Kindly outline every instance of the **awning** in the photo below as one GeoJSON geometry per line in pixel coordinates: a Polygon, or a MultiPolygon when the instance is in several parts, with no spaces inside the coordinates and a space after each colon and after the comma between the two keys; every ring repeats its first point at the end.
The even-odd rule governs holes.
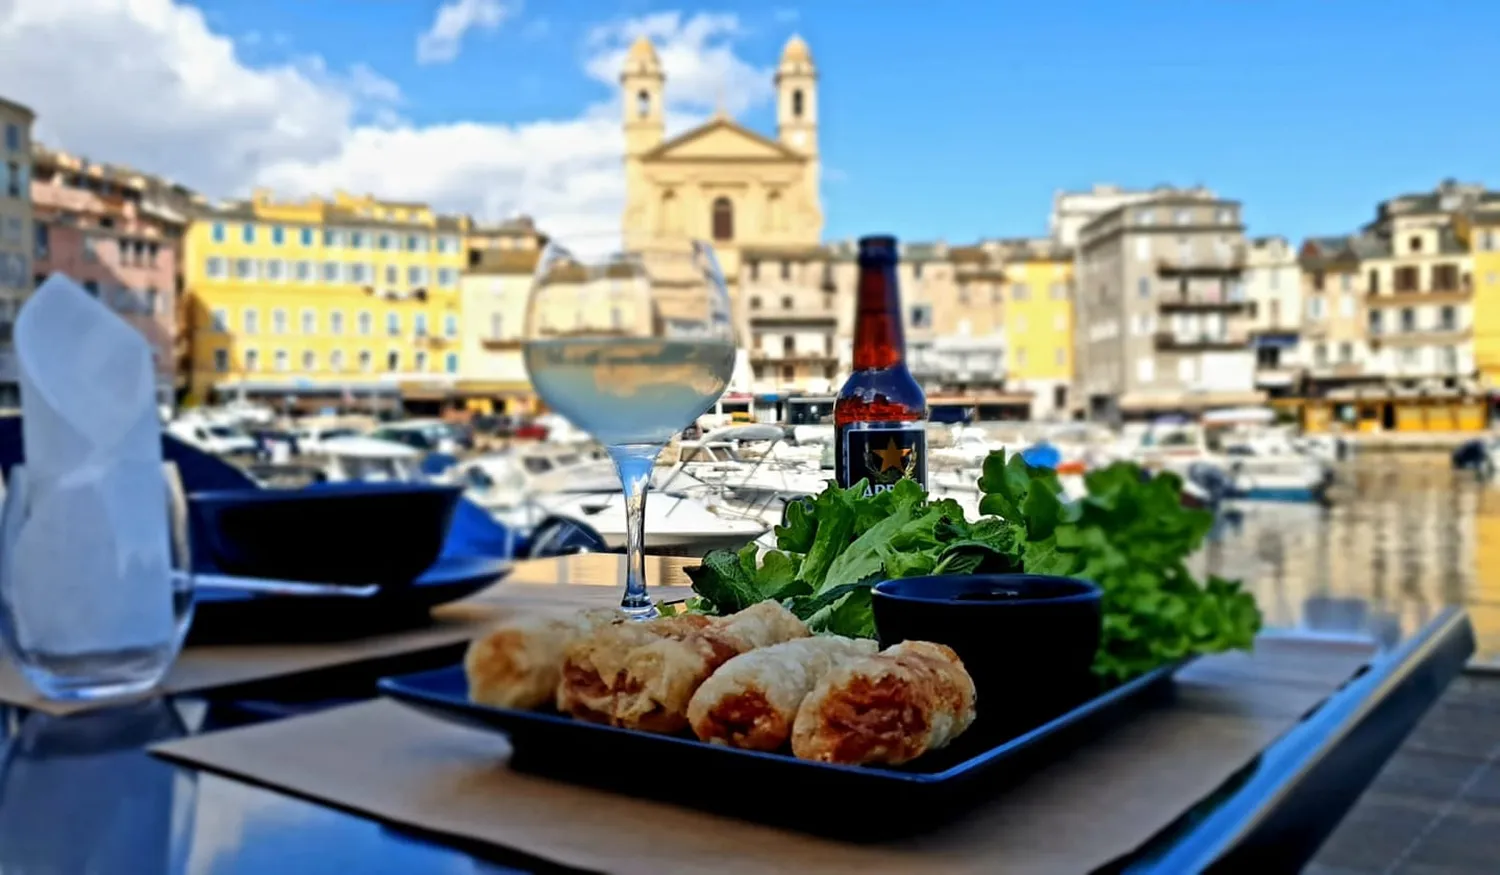
{"type": "Polygon", "coordinates": [[[1299,336],[1295,333],[1266,333],[1254,335],[1250,341],[1253,348],[1265,348],[1288,349],[1296,347],[1299,341],[1299,336]]]}
{"type": "Polygon", "coordinates": [[[1035,396],[1033,392],[1011,392],[1007,393],[992,393],[969,395],[934,395],[927,398],[928,406],[960,406],[1029,405],[1035,396]]]}
{"type": "Polygon", "coordinates": [[[456,394],[469,396],[486,395],[528,396],[534,394],[533,386],[528,381],[484,380],[459,380],[452,389],[456,394]]]}
{"type": "Polygon", "coordinates": [[[1119,403],[1120,410],[1137,411],[1170,410],[1200,410],[1209,408],[1257,405],[1264,403],[1266,396],[1264,392],[1258,391],[1229,390],[1225,391],[1150,394],[1146,393],[1130,393],[1121,397],[1119,403]]]}

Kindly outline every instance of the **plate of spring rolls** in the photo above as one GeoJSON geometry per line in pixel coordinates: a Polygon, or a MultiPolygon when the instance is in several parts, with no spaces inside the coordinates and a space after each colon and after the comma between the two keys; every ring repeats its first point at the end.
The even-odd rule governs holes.
{"type": "Polygon", "coordinates": [[[766,601],[725,617],[680,614],[637,623],[608,610],[563,615],[527,614],[510,617],[472,642],[462,665],[381,681],[383,694],[443,719],[502,732],[509,737],[511,767],[820,832],[856,837],[927,825],[972,797],[978,776],[1008,772],[1067,728],[1081,729],[1170,678],[1170,671],[1154,672],[1056,714],[1007,719],[1006,702],[978,703],[974,683],[954,651],[940,643],[908,640],[880,651],[875,641],[814,634],[778,602],[766,601]]]}

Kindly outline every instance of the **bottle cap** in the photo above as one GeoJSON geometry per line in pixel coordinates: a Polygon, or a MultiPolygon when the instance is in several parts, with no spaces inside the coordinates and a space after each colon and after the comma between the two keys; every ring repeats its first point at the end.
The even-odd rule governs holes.
{"type": "Polygon", "coordinates": [[[858,258],[861,263],[895,263],[898,259],[898,246],[896,238],[891,235],[868,235],[860,238],[858,242],[859,251],[858,258]]]}

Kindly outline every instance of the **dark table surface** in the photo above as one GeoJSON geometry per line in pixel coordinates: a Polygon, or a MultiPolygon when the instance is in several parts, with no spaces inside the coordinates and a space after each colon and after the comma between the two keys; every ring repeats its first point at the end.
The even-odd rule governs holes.
{"type": "MultiPolygon", "coordinates": [[[[331,703],[368,698],[378,677],[456,661],[456,648],[389,660],[194,697],[177,697],[61,718],[8,708],[0,736],[0,872],[233,875],[237,873],[479,873],[533,871],[546,867],[490,848],[458,848],[264,788],[169,763],[144,752],[149,743],[280,717],[331,703]]],[[[1449,610],[1380,654],[1372,665],[1214,793],[1138,849],[1107,866],[1105,871],[1296,871],[1311,855],[1474,651],[1473,632],[1464,614],[1449,610]]]]}

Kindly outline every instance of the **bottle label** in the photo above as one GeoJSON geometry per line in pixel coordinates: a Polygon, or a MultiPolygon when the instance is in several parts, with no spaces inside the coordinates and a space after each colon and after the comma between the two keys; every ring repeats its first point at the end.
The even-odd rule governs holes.
{"type": "Polygon", "coordinates": [[[902,479],[911,479],[926,488],[926,439],[925,422],[862,422],[845,425],[840,436],[841,464],[836,472],[840,485],[847,487],[861,480],[867,480],[866,496],[886,491],[902,479]]]}

